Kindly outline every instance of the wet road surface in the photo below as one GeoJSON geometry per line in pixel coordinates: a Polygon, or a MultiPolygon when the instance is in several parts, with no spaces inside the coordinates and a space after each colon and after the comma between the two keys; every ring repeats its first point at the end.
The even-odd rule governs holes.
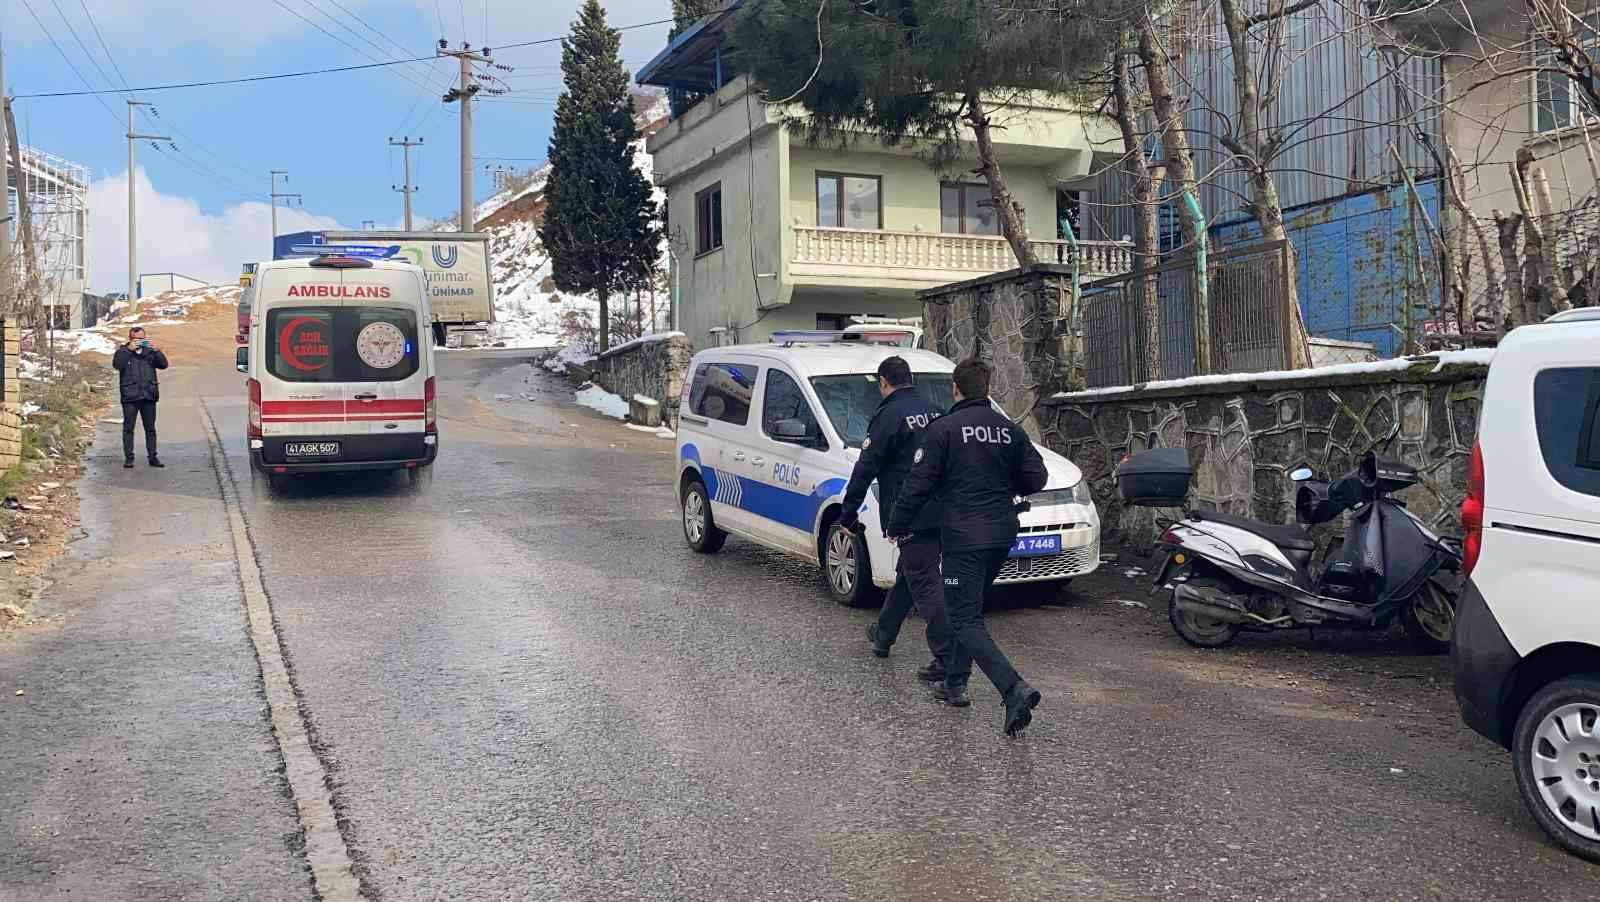
{"type": "MultiPolygon", "coordinates": [[[[1171,633],[1145,583],[1109,566],[1056,603],[1014,597],[990,618],[992,631],[1046,700],[1024,739],[1002,737],[998,698],[977,677],[972,709],[939,708],[915,679],[921,624],[913,619],[888,661],[868,656],[862,632],[872,614],[833,605],[812,568],[735,539],[716,557],[688,553],[677,522],[670,443],[570,407],[570,390],[510,358],[442,354],[442,451],[430,482],[415,490],[390,477],[306,479],[278,496],[253,487],[242,452],[243,404],[229,372],[194,379],[221,433],[285,654],[365,893],[382,899],[1145,899],[1589,898],[1599,872],[1546,844],[1516,799],[1505,754],[1458,725],[1444,659],[1413,657],[1398,639],[1366,636],[1272,637],[1209,653],[1184,647],[1171,633]]],[[[171,883],[148,895],[132,880],[108,898],[308,898],[310,888],[292,845],[293,807],[274,791],[272,744],[256,688],[240,678],[254,668],[234,585],[206,606],[228,622],[209,657],[231,677],[168,663],[174,697],[202,684],[238,729],[211,739],[241,752],[225,762],[185,757],[203,791],[172,785],[171,798],[135,800],[135,810],[234,799],[236,821],[219,823],[260,892],[171,883]]],[[[27,881],[69,842],[33,839],[0,863],[0,895],[53,884],[27,881]]],[[[134,832],[123,841],[160,865],[201,838],[180,826],[161,836],[134,832]]],[[[0,796],[46,802],[71,822],[77,773],[0,796]]],[[[172,703],[139,715],[139,732],[182,737],[198,714],[172,703]]],[[[216,516],[185,521],[196,541],[222,543],[216,516]]],[[[94,469],[115,458],[107,433],[96,446],[94,469]]],[[[0,815],[14,837],[31,826],[10,809],[0,815]]],[[[36,721],[37,744],[48,746],[59,727],[36,721]]],[[[86,856],[116,878],[110,852],[86,856]]],[[[194,502],[212,508],[196,471],[194,502]]],[[[70,618],[54,642],[85,627],[70,618]]],[[[45,652],[26,639],[22,658],[45,652]]]]}

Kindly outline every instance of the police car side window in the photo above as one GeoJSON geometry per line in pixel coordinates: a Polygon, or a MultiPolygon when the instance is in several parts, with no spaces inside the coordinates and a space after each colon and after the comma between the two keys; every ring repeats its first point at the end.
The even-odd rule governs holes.
{"type": "Polygon", "coordinates": [[[695,415],[736,425],[746,425],[758,368],[727,363],[709,363],[703,365],[695,375],[691,391],[690,408],[695,415]]]}
{"type": "Polygon", "coordinates": [[[1541,452],[1548,470],[1555,479],[1568,489],[1594,496],[1600,496],[1600,368],[1575,367],[1547,369],[1537,374],[1534,381],[1535,420],[1541,452]]]}
{"type": "Polygon", "coordinates": [[[821,429],[801,387],[796,380],[783,371],[774,369],[768,371],[762,418],[763,432],[769,436],[777,436],[776,423],[785,420],[797,420],[805,426],[805,435],[821,437],[821,429]]]}

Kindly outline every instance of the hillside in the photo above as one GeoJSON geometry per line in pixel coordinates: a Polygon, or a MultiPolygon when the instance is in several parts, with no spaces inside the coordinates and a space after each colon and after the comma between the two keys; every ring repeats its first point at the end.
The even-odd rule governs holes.
{"type": "MultiPolygon", "coordinates": [[[[524,184],[517,185],[488,199],[478,206],[479,230],[491,233],[492,276],[495,286],[497,321],[492,330],[492,341],[510,346],[535,347],[552,346],[563,342],[563,318],[597,317],[598,305],[592,296],[559,293],[551,280],[551,266],[537,233],[546,205],[543,192],[548,176],[548,166],[535,170],[524,184]]],[[[668,110],[665,97],[635,87],[632,97],[641,136],[634,149],[635,163],[648,180],[652,174],[652,161],[644,146],[646,138],[667,124],[668,110]]],[[[658,318],[664,328],[667,305],[666,292],[657,292],[658,318]]],[[[659,273],[667,273],[667,249],[664,241],[660,250],[659,273]]],[[[659,204],[665,202],[665,194],[657,189],[654,200],[659,204]]],[[[644,298],[644,304],[648,312],[651,299],[644,298]]],[[[620,311],[613,309],[614,319],[620,311]]]]}

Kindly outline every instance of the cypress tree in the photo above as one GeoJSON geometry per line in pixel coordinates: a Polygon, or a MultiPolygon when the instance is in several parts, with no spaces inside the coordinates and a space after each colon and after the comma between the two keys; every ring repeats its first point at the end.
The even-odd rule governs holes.
{"type": "Polygon", "coordinates": [[[609,348],[609,301],[612,295],[643,289],[651,283],[656,270],[660,233],[651,186],[634,164],[632,143],[639,137],[628,92],[629,76],[619,56],[620,33],[609,26],[599,0],[587,0],[563,45],[562,64],[565,88],[558,102],[548,156],[552,168],[545,192],[548,203],[539,236],[552,261],[552,281],[564,293],[593,293],[599,302],[599,349],[609,348]]]}

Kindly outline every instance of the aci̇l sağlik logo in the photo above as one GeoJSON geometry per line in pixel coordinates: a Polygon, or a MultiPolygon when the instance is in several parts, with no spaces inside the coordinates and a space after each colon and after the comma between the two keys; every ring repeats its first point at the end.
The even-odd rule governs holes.
{"type": "MultiPolygon", "coordinates": [[[[431,250],[432,261],[439,269],[449,269],[454,267],[458,261],[459,251],[455,246],[434,244],[431,250]]],[[[419,267],[423,265],[423,252],[421,248],[415,247],[408,247],[400,250],[399,255],[406,258],[419,267]]]]}

